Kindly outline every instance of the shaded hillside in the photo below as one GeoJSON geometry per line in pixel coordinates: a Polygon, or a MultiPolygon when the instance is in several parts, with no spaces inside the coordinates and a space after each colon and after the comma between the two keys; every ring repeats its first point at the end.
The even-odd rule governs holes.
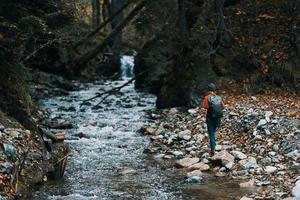
{"type": "MultiPolygon", "coordinates": [[[[168,21],[167,17],[162,17],[160,12],[153,13],[153,18],[160,20],[159,29],[153,34],[152,39],[147,42],[139,53],[136,64],[137,65],[136,74],[151,67],[149,74],[139,77],[136,83],[137,88],[146,88],[158,95],[158,100],[157,104],[159,107],[188,105],[194,101],[196,96],[204,92],[208,82],[213,81],[220,82],[221,89],[228,89],[236,91],[252,91],[257,92],[264,90],[266,86],[287,87],[299,90],[299,75],[300,69],[298,65],[299,61],[299,1],[293,1],[225,1],[204,1],[184,1],[184,14],[186,30],[186,37],[181,34],[179,11],[170,14],[172,20],[168,21]]],[[[168,8],[160,7],[154,3],[151,5],[153,10],[165,9],[164,13],[168,13],[168,8]]],[[[175,1],[171,1],[174,10],[178,6],[175,1]]],[[[139,20],[141,24],[144,19],[140,16],[139,20]]]]}

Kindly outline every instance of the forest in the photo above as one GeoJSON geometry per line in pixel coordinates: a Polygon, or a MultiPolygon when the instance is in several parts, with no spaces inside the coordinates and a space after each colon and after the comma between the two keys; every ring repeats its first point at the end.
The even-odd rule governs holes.
{"type": "Polygon", "coordinates": [[[175,199],[228,200],[300,200],[300,0],[0,0],[0,200],[83,200],[144,199],[171,200],[175,199]]]}

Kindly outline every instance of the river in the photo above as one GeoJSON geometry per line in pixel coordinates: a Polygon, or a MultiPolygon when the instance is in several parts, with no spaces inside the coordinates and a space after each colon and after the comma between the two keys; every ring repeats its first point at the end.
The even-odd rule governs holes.
{"type": "Polygon", "coordinates": [[[91,199],[102,200],[127,199],[163,200],[176,199],[198,199],[203,200],[224,199],[239,199],[245,191],[241,190],[235,181],[215,178],[209,174],[205,175],[205,183],[201,185],[185,185],[180,183],[187,172],[173,168],[173,160],[164,160],[151,155],[144,154],[143,150],[150,144],[149,138],[140,134],[138,131],[143,124],[155,123],[147,118],[147,113],[154,110],[156,97],[152,95],[136,91],[133,83],[122,89],[120,94],[110,97],[99,106],[95,106],[100,99],[92,101],[92,105],[80,107],[81,101],[87,99],[98,93],[126,83],[126,79],[114,80],[96,83],[82,84],[80,90],[72,92],[67,96],[53,97],[42,101],[40,105],[51,113],[50,120],[58,117],[71,122],[75,127],[67,130],[65,142],[70,145],[71,151],[66,171],[63,179],[58,181],[49,181],[34,193],[33,200],[87,200],[91,199]],[[63,111],[60,107],[74,107],[76,111],[63,111]]]}

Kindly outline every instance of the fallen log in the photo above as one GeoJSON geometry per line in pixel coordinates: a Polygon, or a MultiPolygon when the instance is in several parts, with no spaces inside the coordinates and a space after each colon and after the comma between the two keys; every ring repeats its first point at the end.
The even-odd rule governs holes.
{"type": "Polygon", "coordinates": [[[120,86],[116,87],[104,92],[98,94],[93,97],[89,98],[90,99],[83,100],[80,106],[86,105],[85,104],[89,101],[94,100],[94,99],[102,97],[103,95],[107,95],[96,105],[102,104],[101,103],[110,96],[115,94],[121,90],[121,89],[125,87],[131,83],[136,80],[136,78],[144,74],[150,70],[152,68],[148,68],[150,69],[145,70],[138,74],[134,77],[129,80],[125,83],[120,86]]]}
{"type": "Polygon", "coordinates": [[[124,10],[132,3],[130,2],[127,3],[123,5],[125,6],[123,6],[115,13],[109,18],[96,28],[91,32],[85,36],[85,37],[80,40],[75,44],[73,45],[73,49],[76,50],[76,48],[83,44],[84,43],[90,39],[88,38],[90,38],[96,34],[108,24],[114,19],[124,10]]]}
{"type": "Polygon", "coordinates": [[[77,73],[93,58],[108,45],[115,36],[132,20],[146,4],[148,2],[145,0],[143,0],[133,9],[123,21],[119,23],[113,31],[95,48],[92,51],[85,54],[76,61],[74,65],[75,71],[77,73]]]}

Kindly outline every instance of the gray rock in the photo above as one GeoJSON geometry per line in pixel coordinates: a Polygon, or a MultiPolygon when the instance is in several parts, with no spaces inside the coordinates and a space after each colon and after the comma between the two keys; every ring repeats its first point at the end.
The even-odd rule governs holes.
{"type": "Polygon", "coordinates": [[[178,161],[176,161],[175,166],[180,168],[184,168],[189,167],[194,164],[199,162],[200,159],[196,157],[194,158],[185,158],[178,161]]]}
{"type": "Polygon", "coordinates": [[[271,157],[272,157],[276,156],[276,152],[272,151],[267,153],[269,154],[268,155],[271,157]]]}
{"type": "Polygon", "coordinates": [[[266,135],[272,135],[271,131],[268,129],[266,129],[264,130],[266,135]]]}
{"type": "Polygon", "coordinates": [[[279,145],[276,144],[273,146],[273,149],[276,153],[279,149],[279,145]]]}
{"type": "Polygon", "coordinates": [[[296,159],[300,158],[300,152],[297,150],[293,150],[295,151],[292,151],[285,155],[288,157],[293,159],[294,160],[298,160],[296,159]]]}
{"type": "Polygon", "coordinates": [[[264,169],[264,171],[268,174],[273,173],[277,171],[277,168],[273,166],[266,166],[264,169]]]}
{"type": "Polygon", "coordinates": [[[180,139],[189,140],[191,139],[191,131],[189,130],[184,130],[186,131],[182,131],[178,133],[178,136],[180,139]]]}
{"type": "Polygon", "coordinates": [[[6,154],[9,158],[10,157],[14,160],[18,159],[17,158],[17,151],[15,147],[10,144],[7,143],[3,143],[4,150],[5,156],[6,154]]]}
{"type": "Polygon", "coordinates": [[[177,157],[181,157],[185,154],[181,151],[175,151],[171,153],[177,158],[177,157]]]}
{"type": "Polygon", "coordinates": [[[233,162],[229,162],[229,163],[225,165],[225,167],[227,170],[231,170],[234,166],[234,163],[233,162]]]}
{"type": "Polygon", "coordinates": [[[202,172],[199,170],[193,170],[195,171],[188,172],[187,175],[188,178],[195,177],[196,176],[201,177],[202,176],[202,172]]]}
{"type": "Polygon", "coordinates": [[[12,164],[8,162],[3,162],[5,163],[0,163],[0,172],[3,173],[12,174],[14,170],[14,168],[12,164]]]}
{"type": "Polygon", "coordinates": [[[266,119],[261,119],[257,125],[257,127],[260,127],[266,125],[268,123],[266,119]]]}
{"type": "Polygon", "coordinates": [[[242,167],[244,169],[248,170],[252,168],[256,168],[258,167],[256,159],[253,157],[248,157],[247,159],[241,160],[240,159],[239,163],[242,167]]]}
{"type": "Polygon", "coordinates": [[[191,170],[195,170],[206,171],[210,169],[210,166],[209,165],[204,163],[205,162],[200,162],[202,163],[197,163],[192,165],[187,169],[191,170]]]}
{"type": "Polygon", "coordinates": [[[248,156],[243,153],[239,151],[233,151],[231,152],[236,159],[242,160],[248,158],[246,157],[248,156]]]}
{"type": "Polygon", "coordinates": [[[132,168],[126,168],[122,170],[120,174],[122,174],[123,175],[136,173],[136,170],[132,168]]]}
{"type": "Polygon", "coordinates": [[[295,198],[296,196],[296,200],[299,200],[300,198],[300,180],[298,180],[295,184],[295,185],[292,190],[292,193],[295,198]]]}

